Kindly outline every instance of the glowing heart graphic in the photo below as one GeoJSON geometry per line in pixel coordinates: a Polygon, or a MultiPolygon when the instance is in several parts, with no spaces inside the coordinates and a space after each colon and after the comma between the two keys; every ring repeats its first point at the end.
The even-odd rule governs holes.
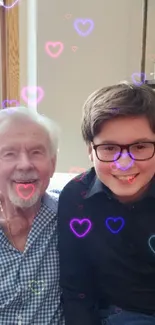
{"type": "Polygon", "coordinates": [[[7,5],[4,5],[2,6],[6,9],[10,9],[14,7],[19,1],[20,0],[16,0],[10,5],[5,6],[7,5]]]}
{"type": "Polygon", "coordinates": [[[114,234],[118,233],[124,226],[125,222],[123,218],[121,217],[108,217],[106,220],[106,225],[109,230],[114,234]],[[117,225],[117,229],[113,229],[115,225],[116,227],[117,225]]]}
{"type": "Polygon", "coordinates": [[[149,55],[149,59],[151,59],[154,63],[155,61],[155,54],[151,54],[149,55]]]}
{"type": "Polygon", "coordinates": [[[21,96],[26,103],[30,103],[31,106],[33,106],[37,103],[35,102],[39,103],[42,99],[44,96],[44,92],[42,88],[41,87],[31,86],[27,86],[29,87],[24,87],[21,92],[21,96]],[[32,100],[26,95],[29,93],[36,95],[36,91],[38,96],[37,100],[32,100]]]}
{"type": "Polygon", "coordinates": [[[80,209],[83,209],[83,205],[78,205],[79,210],[80,209]]]}
{"type": "Polygon", "coordinates": [[[75,51],[79,48],[76,46],[72,46],[72,51],[75,52],[77,52],[75,51]]]}
{"type": "Polygon", "coordinates": [[[32,284],[37,284],[37,287],[40,283],[44,283],[44,281],[37,281],[33,280],[28,282],[31,284],[29,286],[33,293],[34,292],[35,294],[39,294],[41,293],[39,292],[44,290],[44,286],[40,291],[38,291],[32,287],[32,284]]]}
{"type": "Polygon", "coordinates": [[[64,46],[62,42],[47,42],[45,45],[45,49],[48,55],[52,57],[53,58],[57,58],[62,52],[64,48],[64,46]],[[58,47],[58,49],[56,53],[51,52],[50,46],[51,47],[53,48],[58,47]]]}
{"type": "Polygon", "coordinates": [[[150,248],[153,253],[155,254],[155,235],[153,235],[149,238],[148,243],[150,248]]]}
{"type": "Polygon", "coordinates": [[[35,188],[34,184],[16,184],[16,189],[19,196],[24,199],[27,200],[34,194],[35,188]],[[27,195],[26,196],[24,195],[23,194],[21,191],[22,188],[27,189],[25,188],[30,188],[31,192],[27,195]]]}
{"type": "MultiPolygon", "coordinates": [[[[130,153],[133,159],[131,159],[131,161],[126,167],[122,167],[117,160],[115,163],[118,169],[120,169],[124,171],[128,169],[134,164],[134,159],[133,161],[134,157],[131,153],[130,153]]],[[[127,153],[123,153],[122,156],[124,159],[127,155],[128,156],[130,155],[127,153]]],[[[116,155],[115,153],[114,160],[118,157],[118,152],[116,155]]]]}
{"type": "Polygon", "coordinates": [[[80,36],[85,36],[89,35],[92,31],[94,27],[94,22],[90,19],[84,19],[78,18],[80,19],[76,19],[74,22],[74,27],[77,32],[80,36]],[[88,29],[84,32],[85,31],[81,31],[80,26],[81,25],[86,25],[86,24],[88,25],[88,29]]]}
{"type": "Polygon", "coordinates": [[[133,73],[131,77],[132,79],[132,81],[135,85],[140,86],[142,85],[146,79],[146,74],[144,73],[133,73]],[[138,77],[140,80],[142,75],[144,78],[143,79],[144,81],[137,81],[136,82],[135,77],[138,77]]]}
{"type": "Polygon", "coordinates": [[[73,180],[78,182],[82,180],[86,173],[86,169],[85,168],[75,167],[71,167],[69,171],[69,173],[78,173],[78,174],[82,173],[81,177],[79,177],[79,175],[74,178],[75,179],[73,180]]]}
{"type": "Polygon", "coordinates": [[[90,220],[86,218],[84,219],[79,219],[75,218],[71,220],[70,223],[70,228],[75,235],[80,238],[84,237],[90,230],[92,226],[92,224],[90,220]],[[77,230],[74,229],[76,228],[74,228],[76,224],[80,225],[81,227],[84,223],[85,224],[85,228],[84,226],[85,229],[84,229],[80,228],[82,229],[80,234],[79,232],[78,234],[77,230]]]}
{"type": "Polygon", "coordinates": [[[128,182],[131,184],[135,182],[134,181],[136,180],[136,177],[134,177],[134,178],[129,176],[128,178],[128,182]]]}
{"type": "Polygon", "coordinates": [[[15,103],[16,105],[15,104],[16,107],[20,106],[19,102],[18,101],[13,99],[14,100],[9,100],[7,99],[2,102],[2,107],[3,109],[7,107],[5,105],[6,103],[10,104],[15,103]]]}
{"type": "Polygon", "coordinates": [[[113,161],[110,165],[110,168],[113,170],[111,171],[115,171],[119,169],[117,168],[115,163],[113,161]]]}
{"type": "Polygon", "coordinates": [[[66,19],[70,19],[72,15],[70,14],[66,14],[65,17],[66,19]]]}

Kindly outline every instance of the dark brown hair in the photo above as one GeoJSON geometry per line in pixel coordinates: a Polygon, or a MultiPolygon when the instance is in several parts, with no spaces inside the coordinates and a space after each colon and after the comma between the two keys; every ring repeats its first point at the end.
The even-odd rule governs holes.
{"type": "Polygon", "coordinates": [[[88,144],[93,141],[93,139],[96,135],[100,133],[102,127],[106,121],[119,117],[126,116],[144,116],[148,119],[151,129],[155,134],[155,92],[151,88],[144,84],[140,86],[126,82],[124,82],[119,84],[107,87],[102,88],[96,91],[89,96],[84,104],[83,109],[82,125],[81,126],[82,134],[84,141],[88,144]]]}

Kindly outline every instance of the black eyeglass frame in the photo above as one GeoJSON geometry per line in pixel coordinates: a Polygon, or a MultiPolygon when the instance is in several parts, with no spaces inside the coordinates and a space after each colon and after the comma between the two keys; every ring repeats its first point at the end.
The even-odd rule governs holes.
{"type": "Polygon", "coordinates": [[[103,162],[113,162],[119,160],[121,156],[124,149],[126,149],[128,154],[132,160],[139,161],[144,161],[149,160],[154,156],[155,152],[155,142],[151,141],[144,141],[140,142],[136,142],[131,144],[123,145],[118,145],[115,143],[116,144],[111,143],[95,145],[92,141],[93,147],[94,151],[95,149],[96,156],[98,159],[99,160],[103,162]],[[137,144],[142,144],[144,143],[153,144],[154,146],[154,150],[152,156],[146,159],[134,159],[131,154],[130,151],[130,147],[137,144]],[[97,148],[101,146],[103,146],[104,145],[108,145],[106,146],[110,145],[109,146],[111,145],[120,147],[120,153],[118,157],[116,158],[118,159],[109,160],[105,160],[107,161],[99,159],[97,152],[97,148]]]}

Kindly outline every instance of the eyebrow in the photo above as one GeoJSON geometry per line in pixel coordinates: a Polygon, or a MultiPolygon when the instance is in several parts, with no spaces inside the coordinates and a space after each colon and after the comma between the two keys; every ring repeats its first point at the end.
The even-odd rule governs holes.
{"type": "Polygon", "coordinates": [[[11,150],[15,150],[15,147],[10,145],[11,146],[5,146],[7,145],[3,146],[0,148],[0,151],[11,150]]]}
{"type": "MultiPolygon", "coordinates": [[[[8,145],[8,146],[5,145],[1,147],[0,150],[0,151],[11,150],[16,150],[17,148],[12,145],[8,145]]],[[[31,150],[33,150],[36,149],[34,150],[38,149],[45,150],[46,149],[43,145],[39,144],[38,145],[34,145],[29,149],[31,150]]]]}
{"type": "Polygon", "coordinates": [[[40,144],[36,145],[35,145],[30,148],[30,150],[38,149],[45,150],[47,148],[43,145],[40,144]]]}
{"type": "MultiPolygon", "coordinates": [[[[140,139],[137,139],[133,142],[130,143],[132,144],[140,142],[153,142],[153,140],[152,139],[144,138],[138,138],[140,139]]],[[[116,141],[108,140],[107,141],[103,141],[100,143],[101,145],[104,144],[117,144],[117,145],[121,144],[116,141]]]]}

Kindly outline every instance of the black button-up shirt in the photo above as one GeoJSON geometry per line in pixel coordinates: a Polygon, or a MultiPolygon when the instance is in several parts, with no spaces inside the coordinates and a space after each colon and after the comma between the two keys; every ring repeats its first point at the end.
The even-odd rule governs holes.
{"type": "Polygon", "coordinates": [[[83,177],[79,176],[69,182],[65,187],[60,195],[58,213],[59,241],[60,263],[60,284],[63,289],[64,308],[66,320],[66,325],[100,325],[99,310],[107,307],[110,305],[116,305],[123,309],[150,314],[155,313],[155,180],[152,181],[148,190],[139,201],[128,204],[123,204],[116,199],[113,194],[97,177],[93,167],[83,177]]]}

